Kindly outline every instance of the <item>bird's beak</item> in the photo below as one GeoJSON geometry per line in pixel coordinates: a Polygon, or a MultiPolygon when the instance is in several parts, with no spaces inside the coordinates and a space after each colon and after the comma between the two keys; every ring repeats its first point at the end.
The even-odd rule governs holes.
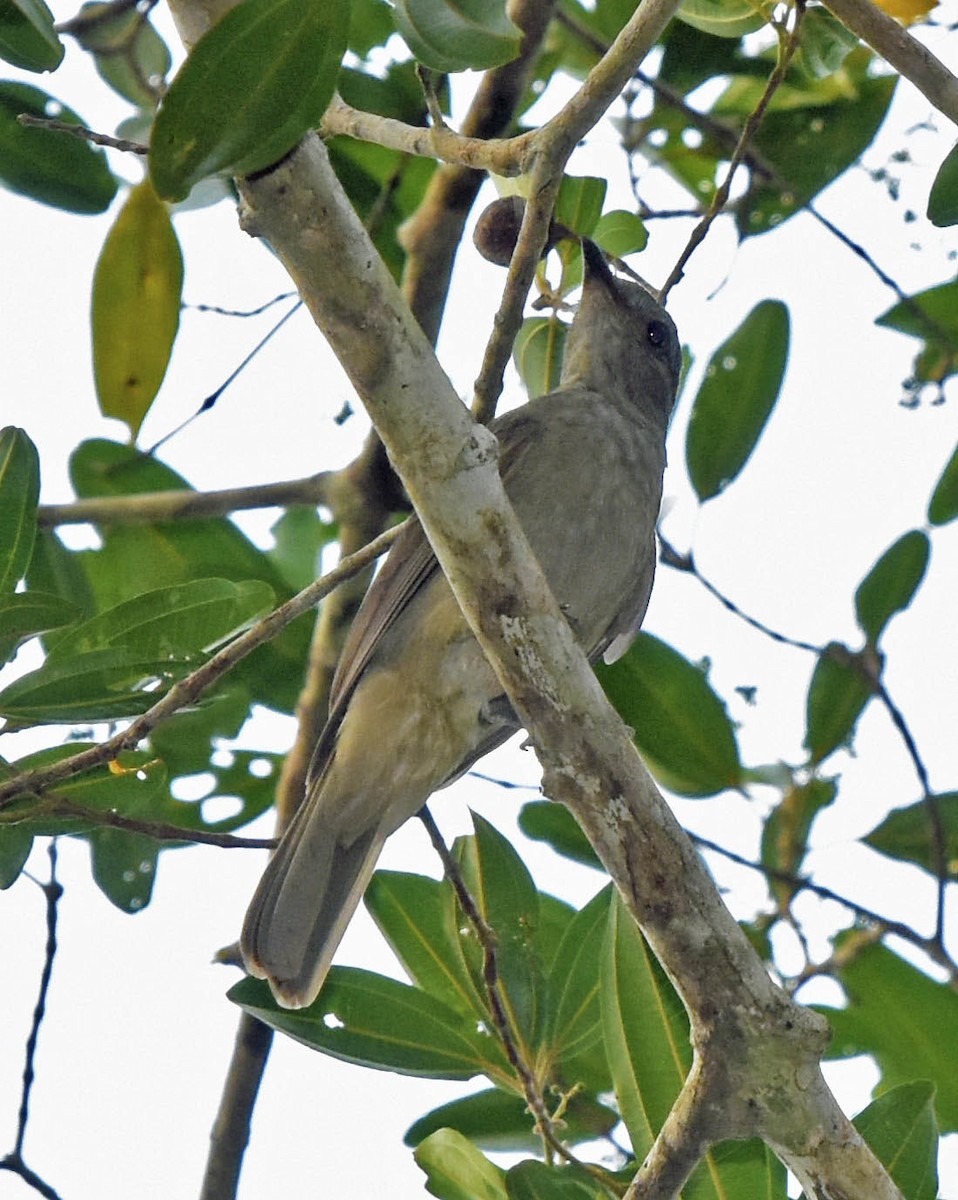
{"type": "Polygon", "coordinates": [[[581,243],[583,255],[584,273],[584,280],[585,284],[594,283],[599,283],[610,290],[614,289],[615,280],[603,253],[595,243],[586,238],[582,238],[581,243]]]}

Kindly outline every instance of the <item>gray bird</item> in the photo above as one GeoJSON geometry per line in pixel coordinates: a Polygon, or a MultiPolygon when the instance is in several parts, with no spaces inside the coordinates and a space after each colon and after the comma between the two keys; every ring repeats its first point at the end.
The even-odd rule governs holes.
{"type": "MultiPolygon", "coordinates": [[[[329,719],[314,752],[305,798],[265,870],[246,915],[240,946],[249,972],[268,981],[279,1004],[292,1009],[310,1004],[319,992],[338,944],[367,886],[386,838],[420,809],[434,791],[451,782],[520,727],[517,718],[461,613],[418,521],[412,517],[393,547],[355,619],[332,686],[329,719]]],[[[581,300],[567,340],[559,389],[497,419],[491,427],[500,441],[500,470],[506,492],[560,605],[590,660],[614,661],[628,648],[646,612],[655,569],[655,533],[665,462],[665,436],[680,374],[681,354],[675,326],[660,305],[639,285],[613,277],[599,249],[584,241],[585,276],[581,300]]]]}

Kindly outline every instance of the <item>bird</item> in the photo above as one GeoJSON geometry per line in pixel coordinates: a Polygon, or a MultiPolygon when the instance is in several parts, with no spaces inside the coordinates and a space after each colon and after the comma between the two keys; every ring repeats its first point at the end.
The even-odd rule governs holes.
{"type": "MultiPolygon", "coordinates": [[[[422,808],[432,793],[454,781],[522,726],[460,610],[418,520],[412,516],[396,541],[353,620],[332,685],[328,720],[313,753],[302,804],[287,827],[258,884],[244,920],[240,945],[247,972],[268,981],[278,1006],[301,1009],[315,1000],[388,836],[422,808]]],[[[628,649],[647,610],[655,567],[655,531],[661,500],[667,430],[678,387],[682,357],[676,326],[649,290],[613,274],[601,250],[583,238],[583,287],[568,335],[558,388],[494,420],[490,427],[499,441],[499,467],[505,491],[554,594],[589,660],[614,661],[628,649]]]]}

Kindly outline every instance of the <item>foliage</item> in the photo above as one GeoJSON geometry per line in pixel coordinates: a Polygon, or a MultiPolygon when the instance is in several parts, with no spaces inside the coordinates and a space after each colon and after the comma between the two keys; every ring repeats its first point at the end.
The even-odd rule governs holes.
{"type": "MultiPolygon", "coordinates": [[[[540,889],[510,841],[480,817],[453,854],[495,942],[483,943],[451,881],[381,870],[365,902],[410,981],[335,967],[315,1005],[298,1013],[278,1009],[264,984],[247,978],[229,992],[235,1005],[314,1050],[371,1068],[440,1079],[484,1078],[488,1087],[422,1116],[407,1135],[431,1194],[449,1200],[585,1200],[617,1193],[653,1143],[691,1065],[687,1017],[673,986],[609,885],[578,910],[540,889]],[[562,1142],[591,1165],[596,1142],[628,1142],[613,1170],[555,1158],[536,1099],[562,1142]],[[487,1155],[506,1150],[529,1156],[505,1169],[487,1155]]],[[[83,125],[79,114],[20,77],[0,84],[0,182],[18,195],[80,215],[118,208],[91,281],[93,358],[100,411],[125,423],[133,441],[160,390],[178,335],[184,268],[173,201],[201,202],[205,185],[269,168],[320,122],[335,90],[352,106],[419,128],[444,89],[427,71],[421,91],[416,61],[433,73],[484,70],[515,59],[521,40],[503,4],[438,0],[244,0],[201,40],[170,80],[172,56],[145,6],[87,3],[68,27],[57,26],[43,0],[0,0],[0,56],[20,72],[55,72],[71,36],[149,142],[142,179],[90,143],[42,122],[83,125]]],[[[311,576],[336,527],[291,504],[264,551],[224,516],[102,525],[96,548],[75,549],[38,517],[42,463],[24,430],[0,432],[0,664],[11,664],[28,643],[43,659],[32,671],[10,670],[0,691],[3,733],[65,727],[66,741],[0,764],[0,785],[97,747],[106,728],[146,712],[311,576]]],[[[768,904],[747,931],[783,979],[770,934],[793,928],[814,823],[836,800],[842,781],[824,771],[851,744],[868,705],[882,704],[902,729],[886,687],[886,633],[928,589],[939,587],[937,541],[958,514],[958,449],[921,484],[928,496],[926,528],[906,529],[862,574],[850,604],[861,645],[792,643],[810,659],[804,719],[790,731],[806,750],[799,762],[753,763],[709,667],[646,632],[619,663],[596,672],[660,784],[679,798],[770,794],[759,863],[768,875],[768,904]]],[[[149,905],[158,859],[202,835],[230,835],[264,812],[274,799],[281,757],[240,739],[254,706],[293,713],[309,651],[309,620],[295,621],[131,748],[39,794],[28,788],[0,804],[0,887],[17,881],[36,837],[70,836],[90,843],[94,879],[113,905],[130,914],[149,905]],[[199,801],[177,800],[177,783],[205,771],[212,781],[199,801]],[[235,805],[226,819],[203,814],[205,801],[229,796],[235,805]]],[[[909,1200],[935,1196],[937,1134],[958,1129],[958,1103],[948,1047],[958,1028],[953,991],[872,938],[837,933],[832,959],[805,965],[840,982],[848,1003],[831,1011],[835,1057],[869,1053],[883,1072],[879,1093],[857,1124],[909,1200]]],[[[879,131],[897,82],[824,8],[807,12],[800,46],[745,157],[746,183],[729,207],[739,236],[773,244],[774,231],[853,167],[879,131]]],[[[651,104],[619,124],[626,151],[671,178],[697,208],[715,198],[736,140],[759,101],[784,36],[769,6],[746,0],[687,0],[664,37],[651,104]],[[709,83],[714,97],[702,111],[688,97],[709,83]]],[[[792,354],[788,307],[766,297],[715,348],[690,407],[684,466],[701,508],[714,504],[748,468],[776,414],[792,354]]],[[[436,163],[383,145],[339,136],[328,140],[334,167],[393,273],[400,277],[408,250],[399,232],[428,196],[436,163]]],[[[630,0],[562,0],[516,110],[523,114],[555,78],[581,79],[633,12],[630,0]]],[[[861,842],[946,884],[958,857],[958,793],[925,790],[920,800],[895,810],[861,842]]],[[[547,314],[527,318],[514,345],[514,362],[530,396],[557,386],[565,337],[564,302],[582,280],[581,252],[567,240],[537,275],[547,314]]],[[[78,499],[116,499],[192,490],[184,477],[136,447],[90,438],[75,448],[70,471],[78,499]]],[[[948,281],[901,298],[877,322],[922,341],[910,388],[941,387],[958,371],[956,282],[948,281]]],[[[645,249],[654,212],[608,207],[606,179],[566,175],[555,220],[619,258],[645,249]]],[[[762,1142],[715,1145],[683,1188],[683,1197],[785,1197],[785,1170],[762,1142]]],[[[523,831],[565,857],[601,870],[598,858],[564,808],[535,800],[519,816],[523,831]]],[[[952,150],[929,189],[928,215],[937,227],[956,222],[958,161],[952,150]]],[[[693,556],[666,548],[666,565],[701,579],[693,556]]],[[[940,935],[912,940],[953,972],[940,935]]],[[[851,907],[861,923],[886,932],[867,910],[851,907]]]]}

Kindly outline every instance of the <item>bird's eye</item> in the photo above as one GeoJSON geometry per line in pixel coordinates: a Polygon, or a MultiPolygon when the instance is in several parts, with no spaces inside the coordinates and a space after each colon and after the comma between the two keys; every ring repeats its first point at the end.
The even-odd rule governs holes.
{"type": "Polygon", "coordinates": [[[656,320],[652,320],[648,323],[647,330],[647,337],[650,344],[656,347],[662,347],[668,342],[668,333],[667,328],[663,322],[656,320]]]}

